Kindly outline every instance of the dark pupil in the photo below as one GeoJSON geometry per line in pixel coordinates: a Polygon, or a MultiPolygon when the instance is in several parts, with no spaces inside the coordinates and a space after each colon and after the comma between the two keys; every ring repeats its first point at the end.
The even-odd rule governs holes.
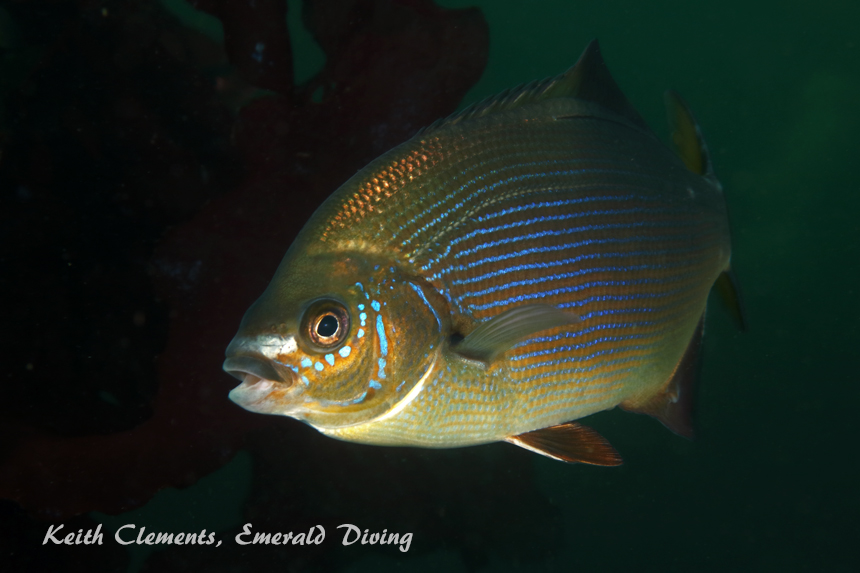
{"type": "Polygon", "coordinates": [[[336,317],[330,314],[322,318],[317,325],[316,332],[321,337],[331,337],[338,331],[338,321],[336,317]]]}

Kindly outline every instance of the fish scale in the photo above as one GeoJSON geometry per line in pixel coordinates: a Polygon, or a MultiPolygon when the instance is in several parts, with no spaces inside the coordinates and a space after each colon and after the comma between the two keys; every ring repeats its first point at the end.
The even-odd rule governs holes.
{"type": "MultiPolygon", "coordinates": [[[[409,262],[446,293],[451,305],[477,322],[529,299],[572,308],[584,316],[610,308],[615,313],[592,317],[587,328],[567,334],[584,341],[572,348],[564,335],[521,343],[511,354],[512,368],[505,368],[492,390],[483,390],[482,377],[471,378],[463,370],[441,377],[421,395],[435,400],[434,387],[469,389],[469,399],[458,393],[444,398],[448,408],[435,408],[437,425],[428,423],[426,400],[415,401],[402,421],[387,420],[375,428],[372,441],[424,445],[443,439],[494,441],[502,435],[525,432],[599,411],[615,400],[618,389],[636,385],[648,387],[667,378],[704,308],[704,296],[726,263],[724,213],[708,211],[697,204],[686,189],[699,189],[704,196],[715,191],[686,171],[682,163],[649,135],[631,126],[589,118],[548,122],[540,130],[527,123],[530,145],[523,151],[521,132],[491,117],[481,135],[470,134],[469,145],[461,148],[459,128],[416,143],[414,150],[399,151],[407,157],[439,157],[429,170],[397,183],[387,200],[412,201],[409,184],[421,193],[423,210],[413,209],[409,217],[386,218],[384,230],[374,229],[375,220],[366,223],[373,242],[390,235],[387,249],[432,242],[436,248],[409,257],[409,262]],[[535,278],[526,270],[504,273],[524,257],[530,265],[544,261],[554,265],[552,275],[535,278]],[[522,406],[510,422],[498,405],[510,395],[522,406]],[[683,178],[666,194],[666,166],[683,178]],[[423,419],[421,436],[406,420],[423,419]],[[587,232],[588,244],[565,246],[587,232]],[[479,273],[496,275],[474,282],[479,273]],[[625,141],[621,151],[610,142],[625,141]],[[478,205],[470,202],[493,193],[478,205]]],[[[363,233],[359,225],[342,230],[351,235],[363,233]]],[[[331,433],[346,438],[355,428],[331,433]]],[[[370,172],[367,182],[383,175],[370,172]]]]}
{"type": "MultiPolygon", "coordinates": [[[[362,306],[371,342],[345,330],[341,344],[354,344],[373,359],[329,356],[318,372],[301,371],[309,380],[302,394],[285,378],[278,398],[259,398],[264,369],[236,374],[247,381],[230,395],[249,409],[293,416],[336,438],[375,444],[447,447],[506,440],[571,462],[590,453],[559,457],[523,436],[557,427],[581,433],[567,422],[616,406],[652,414],[677,431],[686,431],[674,408],[701,335],[701,321],[710,287],[729,268],[730,242],[723,192],[710,170],[706,149],[685,108],[675,118],[704,171],[697,173],[655,138],[610,79],[594,43],[575,67],[560,77],[511,91],[428,128],[359,171],[316,211],[288,252],[269,288],[246,316],[232,347],[253,348],[253,336],[271,336],[275,316],[289,327],[275,335],[298,340],[297,352],[315,352],[283,316],[301,316],[314,296],[330,297],[349,312],[354,300],[371,299],[373,309],[362,306]],[[499,348],[490,358],[481,354],[484,337],[499,348]],[[479,327],[495,323],[500,342],[479,327]],[[378,376],[361,364],[380,359],[378,376]],[[338,390],[338,403],[327,399],[329,388],[338,390]],[[340,418],[330,404],[344,404],[340,418]]],[[[262,358],[289,365],[296,361],[290,354],[262,358]]]]}

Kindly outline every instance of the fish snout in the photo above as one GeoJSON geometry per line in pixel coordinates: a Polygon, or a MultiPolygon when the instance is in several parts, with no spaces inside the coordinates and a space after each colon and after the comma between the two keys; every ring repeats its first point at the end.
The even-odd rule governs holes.
{"type": "Polygon", "coordinates": [[[222,369],[242,383],[229,392],[229,398],[236,404],[249,411],[260,413],[285,414],[284,408],[285,398],[290,389],[295,386],[296,378],[293,372],[268,360],[251,356],[231,356],[224,361],[222,369]]]}

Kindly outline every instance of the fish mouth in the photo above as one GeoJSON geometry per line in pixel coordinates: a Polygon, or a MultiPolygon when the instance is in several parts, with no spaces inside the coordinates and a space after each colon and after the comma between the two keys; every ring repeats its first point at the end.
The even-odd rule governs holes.
{"type": "Polygon", "coordinates": [[[292,408],[289,407],[290,400],[285,400],[291,388],[295,387],[295,376],[291,371],[278,367],[267,360],[249,356],[235,356],[226,358],[223,364],[224,371],[241,381],[241,384],[231,390],[229,394],[230,400],[245,409],[255,413],[287,415],[292,408]]]}

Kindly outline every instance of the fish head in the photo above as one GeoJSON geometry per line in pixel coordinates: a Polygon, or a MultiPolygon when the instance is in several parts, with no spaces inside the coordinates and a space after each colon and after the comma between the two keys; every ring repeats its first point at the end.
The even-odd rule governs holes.
{"type": "Polygon", "coordinates": [[[265,292],[248,310],[227,350],[223,369],[242,382],[230,392],[230,400],[252,412],[290,416],[322,430],[339,428],[365,423],[384,416],[409,396],[409,392],[430,373],[438,357],[448,329],[446,302],[430,285],[388,261],[350,254],[291,255],[291,248],[265,292]]]}

